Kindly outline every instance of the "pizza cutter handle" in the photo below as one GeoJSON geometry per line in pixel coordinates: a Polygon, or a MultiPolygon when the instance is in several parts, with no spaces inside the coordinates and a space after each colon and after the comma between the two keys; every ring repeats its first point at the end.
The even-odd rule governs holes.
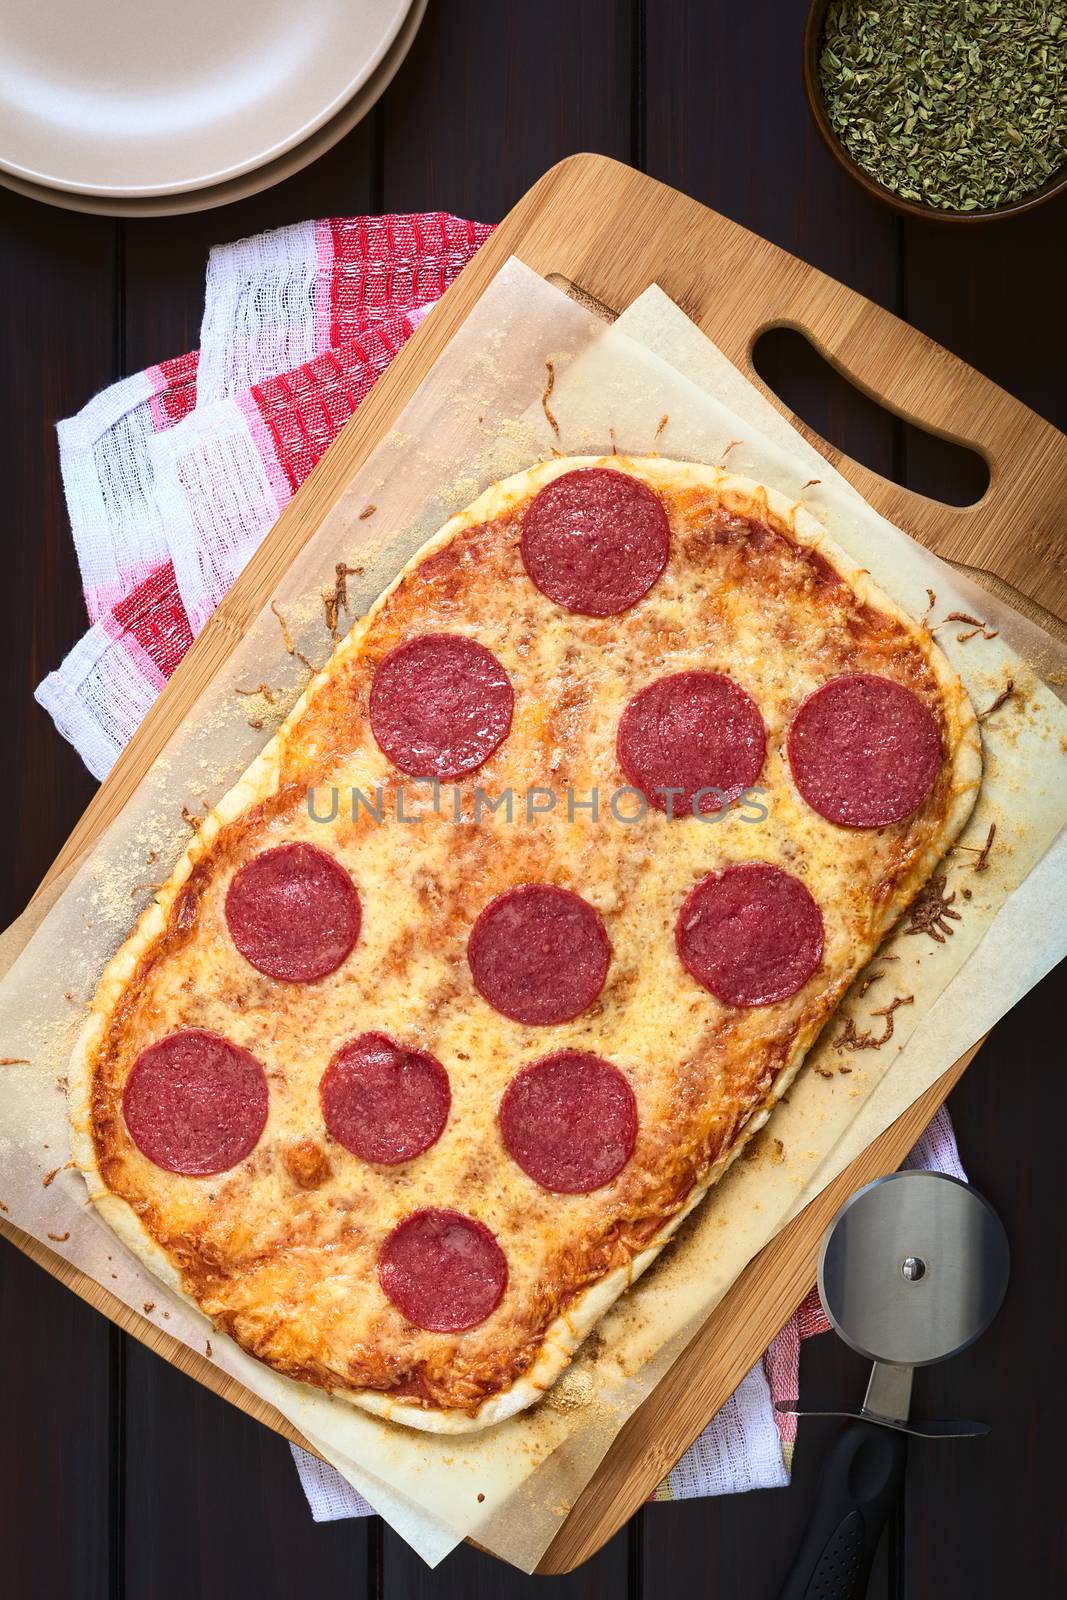
{"type": "Polygon", "coordinates": [[[780,1600],[861,1600],[866,1593],[870,1571],[877,1545],[903,1479],[907,1446],[904,1433],[858,1421],[847,1427],[838,1437],[823,1465],[811,1520],[791,1572],[781,1592],[780,1600]]]}

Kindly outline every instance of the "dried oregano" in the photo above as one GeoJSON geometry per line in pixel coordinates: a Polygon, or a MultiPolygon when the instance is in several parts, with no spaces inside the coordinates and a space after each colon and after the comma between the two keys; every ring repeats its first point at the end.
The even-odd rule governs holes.
{"type": "Polygon", "coordinates": [[[819,55],[820,84],[830,124],[851,156],[872,178],[901,197],[936,208],[965,212],[1013,202],[1047,182],[1067,160],[1067,7],[1064,0],[851,0],[830,0],[819,55]]]}

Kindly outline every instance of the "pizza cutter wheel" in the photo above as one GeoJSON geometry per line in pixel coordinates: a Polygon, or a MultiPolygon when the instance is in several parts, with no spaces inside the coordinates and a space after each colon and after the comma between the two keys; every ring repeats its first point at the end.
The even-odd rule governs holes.
{"type": "Polygon", "coordinates": [[[779,1410],[796,1415],[840,1415],[856,1419],[837,1439],[824,1464],[808,1531],[780,1600],[854,1600],[865,1593],[875,1549],[903,1478],[907,1434],[926,1439],[979,1436],[989,1431],[987,1423],[946,1420],[911,1421],[909,1414],[914,1368],[946,1359],[972,1344],[992,1322],[1005,1296],[1009,1272],[1009,1250],[1004,1227],[988,1202],[970,1185],[943,1174],[907,1170],[877,1181],[854,1193],[834,1218],[823,1240],[818,1265],[818,1291],[831,1325],[847,1345],[874,1362],[862,1407],[780,1405],[779,1410]]]}

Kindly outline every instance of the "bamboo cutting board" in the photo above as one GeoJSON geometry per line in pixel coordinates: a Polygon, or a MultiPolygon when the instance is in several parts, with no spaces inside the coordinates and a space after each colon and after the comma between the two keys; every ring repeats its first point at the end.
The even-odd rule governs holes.
{"type": "MultiPolygon", "coordinates": [[[[1067,495],[1067,438],[1007,393],[886,311],[753,234],[659,183],[604,157],[579,154],[551,169],[520,201],[391,365],[221,603],[70,836],[26,916],[33,921],[99,834],[117,815],[196,698],[270,598],[280,578],[395,419],[502,264],[513,254],[542,275],[566,283],[616,313],[656,281],[765,394],[751,363],[752,344],[770,326],[796,327],[856,384],[898,415],[978,451],[991,469],[989,489],[975,506],[952,508],[896,486],[838,452],[790,418],[878,510],[942,556],[961,563],[1055,633],[1067,638],[1067,529],[1056,524],[1067,495]]],[[[765,1349],[814,1280],[818,1242],[833,1213],[854,1188],[897,1167],[973,1055],[961,1059],[752,1262],[645,1405],[630,1419],[541,1562],[542,1573],[566,1572],[593,1554],[647,1497],[765,1349]]],[[[96,1308],[176,1366],[290,1439],[304,1442],[281,1414],[129,1308],[44,1246],[0,1219],[0,1232],[96,1308]]]]}

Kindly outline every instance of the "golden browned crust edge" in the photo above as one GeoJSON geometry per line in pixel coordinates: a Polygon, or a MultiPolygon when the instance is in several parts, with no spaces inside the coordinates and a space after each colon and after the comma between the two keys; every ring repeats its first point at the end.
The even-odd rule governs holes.
{"type": "MultiPolygon", "coordinates": [[[[950,802],[934,838],[886,902],[867,955],[872,953],[962,829],[975,803],[982,772],[981,741],[975,714],[957,674],[929,635],[859,568],[803,506],[774,491],[720,469],[652,457],[560,457],[529,468],[490,487],[427,542],[337,646],[323,670],[314,677],[260,755],[204,819],[171,874],[104,971],[71,1058],[69,1100],[73,1154],[100,1215],[123,1242],[158,1277],[199,1311],[183,1290],[174,1265],[127,1202],[108,1190],[99,1171],[91,1128],[91,1097],[95,1056],[110,1017],[140,963],[167,926],[170,911],[194,867],[205,858],[220,829],[277,791],[286,743],[316,694],[346,658],[356,654],[391,593],[430,556],[451,542],[461,531],[517,509],[553,478],[583,466],[625,471],[674,491],[687,488],[710,490],[736,515],[772,520],[799,545],[818,552],[858,598],[903,626],[926,659],[937,684],[945,720],[950,802]]],[[[484,1401],[475,1411],[427,1408],[374,1391],[335,1391],[339,1396],[383,1418],[429,1432],[458,1433],[481,1430],[533,1404],[567,1367],[575,1351],[614,1301],[641,1275],[763,1124],[796,1075],[811,1043],[805,1040],[787,1058],[766,1095],[701,1182],[638,1255],[580,1293],[548,1327],[533,1366],[506,1389],[484,1401]]]]}

